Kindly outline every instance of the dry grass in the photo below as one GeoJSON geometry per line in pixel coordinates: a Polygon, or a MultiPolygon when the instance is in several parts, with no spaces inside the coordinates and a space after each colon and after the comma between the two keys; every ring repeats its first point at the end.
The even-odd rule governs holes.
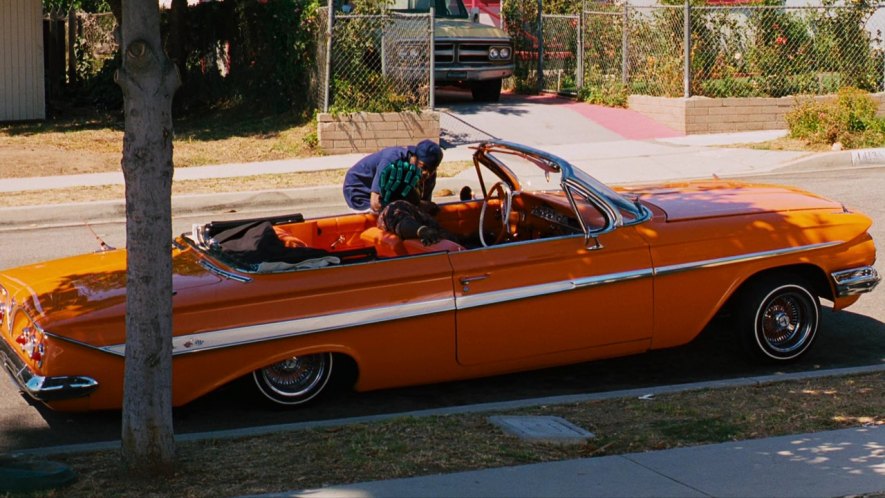
{"type": "Polygon", "coordinates": [[[179,444],[177,471],[167,479],[138,482],[124,477],[115,451],[56,457],[80,473],[80,481],[49,496],[227,496],[285,491],[354,482],[661,449],[885,423],[885,373],[851,377],[831,378],[665,395],[649,400],[631,398],[532,408],[508,413],[561,416],[597,434],[586,444],[571,446],[529,443],[504,434],[485,421],[487,416],[497,413],[405,418],[379,423],[290,432],[260,437],[179,444]]]}
{"type": "MultiPolygon", "coordinates": [[[[119,171],[123,136],[123,125],[119,116],[92,113],[85,117],[77,116],[39,123],[0,125],[0,177],[26,177],[119,171]]],[[[266,116],[252,116],[240,110],[228,110],[175,121],[175,167],[229,163],[244,163],[321,155],[320,151],[310,147],[306,138],[316,131],[312,121],[286,114],[266,116]]]]}
{"type": "MultiPolygon", "coordinates": [[[[119,171],[123,133],[120,117],[92,113],[49,122],[0,125],[0,178],[19,178],[119,171]]],[[[322,155],[322,151],[309,147],[307,138],[315,131],[315,123],[298,119],[290,115],[254,116],[236,110],[209,114],[177,121],[174,154],[176,168],[227,163],[245,163],[322,155]]],[[[341,184],[346,169],[199,180],[177,181],[173,183],[173,195],[282,189],[341,184]]],[[[39,190],[4,193],[0,198],[0,207],[20,206],[115,200],[123,200],[123,186],[102,186],[39,190]]],[[[472,164],[462,161],[442,163],[440,177],[453,176],[472,164]]]]}
{"type": "Polygon", "coordinates": [[[733,144],[722,146],[729,148],[739,148],[759,150],[788,151],[827,152],[831,150],[831,147],[824,144],[811,144],[804,140],[787,137],[782,137],[777,139],[765,142],[738,144],[733,144]]]}

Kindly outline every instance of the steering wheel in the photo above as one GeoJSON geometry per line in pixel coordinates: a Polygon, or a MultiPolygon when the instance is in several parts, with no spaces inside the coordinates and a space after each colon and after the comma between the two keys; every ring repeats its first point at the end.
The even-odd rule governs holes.
{"type": "Polygon", "coordinates": [[[500,243],[505,237],[510,235],[510,226],[509,221],[512,208],[512,192],[509,186],[504,183],[499,181],[490,188],[487,195],[483,200],[479,220],[479,237],[481,244],[485,247],[500,243]],[[486,243],[484,232],[484,223],[486,213],[492,199],[500,199],[500,206],[501,226],[493,243],[486,243]]]}

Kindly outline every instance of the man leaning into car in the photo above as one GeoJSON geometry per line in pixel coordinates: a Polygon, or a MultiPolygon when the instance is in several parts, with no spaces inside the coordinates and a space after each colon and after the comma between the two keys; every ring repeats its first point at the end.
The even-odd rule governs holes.
{"type": "Polygon", "coordinates": [[[430,140],[425,140],[414,146],[402,147],[398,146],[388,147],[365,157],[350,168],[346,174],[343,187],[343,194],[346,202],[351,209],[357,212],[370,212],[378,214],[385,205],[399,199],[406,199],[418,204],[422,201],[430,202],[436,182],[436,170],[442,160],[443,153],[439,145],[430,140]],[[406,165],[413,165],[420,173],[418,177],[400,178],[400,180],[412,184],[412,188],[403,194],[403,189],[391,193],[386,201],[382,197],[382,177],[385,173],[408,174],[406,165]],[[395,172],[391,172],[391,166],[396,167],[399,162],[400,169],[395,172]]]}

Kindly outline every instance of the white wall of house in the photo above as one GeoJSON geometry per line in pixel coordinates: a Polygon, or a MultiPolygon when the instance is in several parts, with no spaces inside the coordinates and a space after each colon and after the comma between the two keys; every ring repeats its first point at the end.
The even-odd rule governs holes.
{"type": "Polygon", "coordinates": [[[0,0],[0,122],[45,119],[45,95],[42,23],[42,0],[0,0]]]}

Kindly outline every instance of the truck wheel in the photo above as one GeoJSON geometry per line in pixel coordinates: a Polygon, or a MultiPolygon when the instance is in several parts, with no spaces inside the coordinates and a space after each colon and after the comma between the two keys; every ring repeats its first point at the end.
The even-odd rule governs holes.
{"type": "Polygon", "coordinates": [[[496,80],[492,80],[477,82],[471,88],[474,101],[481,102],[499,102],[502,85],[501,78],[496,80]]]}

